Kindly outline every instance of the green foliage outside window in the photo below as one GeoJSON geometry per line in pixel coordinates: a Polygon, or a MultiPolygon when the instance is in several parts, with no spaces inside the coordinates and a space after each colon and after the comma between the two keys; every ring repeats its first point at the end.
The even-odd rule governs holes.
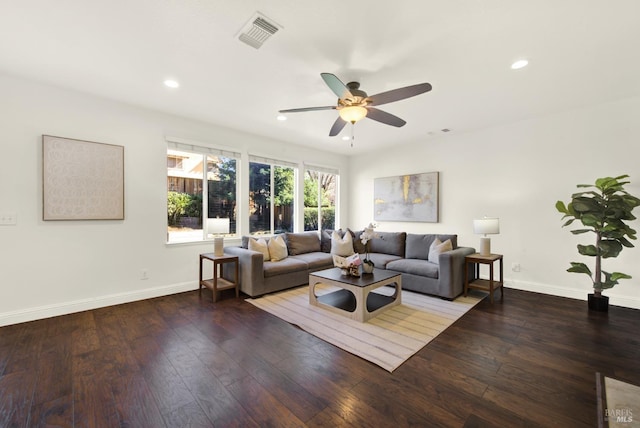
{"type": "Polygon", "coordinates": [[[189,195],[190,199],[189,203],[185,211],[185,216],[190,217],[198,218],[202,218],[202,194],[197,194],[195,195],[189,195]]]}
{"type": "Polygon", "coordinates": [[[311,170],[307,170],[304,182],[304,230],[319,230],[318,219],[318,209],[321,209],[322,217],[322,229],[335,229],[335,207],[333,199],[335,191],[335,175],[311,170]],[[320,191],[322,201],[318,204],[318,190],[320,191]]]}
{"type": "MultiPolygon", "coordinates": [[[[304,218],[305,230],[318,230],[318,207],[304,207],[304,218]]],[[[335,229],[335,207],[322,207],[322,229],[335,229]]]]}
{"type": "Polygon", "coordinates": [[[195,195],[179,192],[169,191],[167,203],[168,209],[168,224],[171,226],[179,226],[181,217],[188,217],[199,218],[199,224],[201,224],[202,204],[202,195],[195,195]]]}
{"type": "Polygon", "coordinates": [[[291,168],[285,168],[276,166],[274,169],[274,183],[275,191],[273,196],[274,198],[274,206],[284,206],[293,204],[294,198],[294,170],[291,168]]]}
{"type": "Polygon", "coordinates": [[[191,202],[191,198],[189,194],[171,191],[168,191],[168,222],[170,226],[174,226],[178,225],[180,218],[186,214],[187,208],[191,202]]]}

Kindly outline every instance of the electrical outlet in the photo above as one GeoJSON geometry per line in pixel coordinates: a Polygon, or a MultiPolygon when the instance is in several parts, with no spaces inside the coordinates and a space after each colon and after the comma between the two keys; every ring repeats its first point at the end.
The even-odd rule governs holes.
{"type": "Polygon", "coordinates": [[[17,223],[17,215],[14,211],[14,213],[8,212],[3,212],[5,213],[0,213],[0,225],[16,225],[17,223]]]}
{"type": "Polygon", "coordinates": [[[141,274],[140,278],[141,280],[145,280],[149,279],[149,273],[147,269],[143,269],[142,271],[141,269],[141,274]]]}
{"type": "Polygon", "coordinates": [[[512,271],[515,272],[519,272],[521,271],[521,267],[519,263],[512,263],[512,271]]]}

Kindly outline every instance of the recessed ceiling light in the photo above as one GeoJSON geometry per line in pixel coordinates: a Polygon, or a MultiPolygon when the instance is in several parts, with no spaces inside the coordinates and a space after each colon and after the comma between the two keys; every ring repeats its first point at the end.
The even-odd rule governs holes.
{"type": "Polygon", "coordinates": [[[345,136],[342,137],[342,140],[347,141],[351,139],[351,137],[345,135],[345,136]]]}
{"type": "Polygon", "coordinates": [[[284,115],[278,115],[277,118],[277,120],[282,121],[286,121],[287,119],[288,118],[284,115]]]}
{"type": "Polygon", "coordinates": [[[168,79],[164,81],[164,85],[170,88],[177,88],[180,86],[178,82],[174,80],[170,79],[168,79]]]}
{"type": "Polygon", "coordinates": [[[518,69],[520,69],[528,65],[528,61],[524,59],[523,60],[519,60],[515,62],[511,65],[511,68],[515,70],[518,69]]]}

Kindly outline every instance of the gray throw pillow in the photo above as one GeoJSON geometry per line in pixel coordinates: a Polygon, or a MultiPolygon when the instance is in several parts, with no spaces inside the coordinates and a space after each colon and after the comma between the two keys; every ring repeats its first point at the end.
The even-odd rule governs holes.
{"type": "Polygon", "coordinates": [[[289,255],[295,255],[313,252],[320,252],[321,250],[320,240],[317,232],[313,231],[308,232],[294,233],[287,232],[286,235],[287,246],[289,255]]]}
{"type": "MultiPolygon", "coordinates": [[[[326,229],[321,231],[321,251],[326,253],[330,253],[331,249],[331,239],[333,231],[334,230],[326,229]]],[[[342,234],[341,230],[338,232],[342,234]]]]}
{"type": "Polygon", "coordinates": [[[360,254],[364,254],[366,251],[364,244],[362,244],[361,239],[361,235],[363,232],[363,230],[357,231],[352,231],[351,229],[347,229],[348,232],[351,233],[353,240],[352,238],[354,250],[355,252],[360,254]]]}

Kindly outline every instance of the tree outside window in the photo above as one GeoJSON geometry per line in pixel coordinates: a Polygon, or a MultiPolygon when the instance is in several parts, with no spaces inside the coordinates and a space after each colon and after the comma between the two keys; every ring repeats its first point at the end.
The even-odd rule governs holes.
{"type": "Polygon", "coordinates": [[[207,178],[208,186],[208,205],[207,203],[208,218],[229,218],[229,235],[235,235],[237,231],[236,213],[237,209],[236,202],[237,176],[236,172],[237,168],[237,163],[236,159],[229,158],[208,156],[208,174],[207,178]]]}
{"type": "Polygon", "coordinates": [[[335,229],[335,211],[337,175],[330,173],[307,169],[305,175],[304,186],[304,230],[307,231],[327,229],[335,229]]]}
{"type": "Polygon", "coordinates": [[[274,234],[294,231],[294,216],[295,168],[258,162],[250,162],[249,167],[250,184],[249,189],[249,233],[254,234],[274,234]]]}

